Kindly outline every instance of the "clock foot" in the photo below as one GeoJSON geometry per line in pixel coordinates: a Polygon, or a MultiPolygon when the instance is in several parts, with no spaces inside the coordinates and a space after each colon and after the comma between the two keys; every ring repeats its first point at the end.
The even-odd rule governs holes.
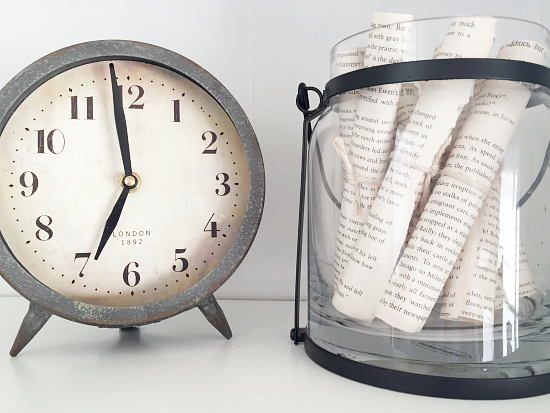
{"type": "Polygon", "coordinates": [[[120,331],[125,332],[135,332],[139,330],[139,326],[131,326],[127,327],[122,327],[121,326],[120,331]]]}
{"type": "Polygon", "coordinates": [[[232,333],[226,318],[221,308],[212,293],[201,300],[198,304],[199,309],[205,317],[226,339],[230,339],[232,337],[232,333]]]}
{"type": "Polygon", "coordinates": [[[45,324],[51,316],[53,314],[37,304],[31,302],[27,313],[22,323],[17,336],[10,352],[10,355],[14,357],[28,344],[45,324]]]}

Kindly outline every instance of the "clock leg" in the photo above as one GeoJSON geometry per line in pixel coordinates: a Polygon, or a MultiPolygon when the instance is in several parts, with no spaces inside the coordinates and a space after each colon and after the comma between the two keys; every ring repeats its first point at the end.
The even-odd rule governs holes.
{"type": "Polygon", "coordinates": [[[40,306],[32,302],[31,302],[27,313],[20,328],[9,355],[14,357],[29,343],[48,320],[51,317],[52,313],[40,306]]]}
{"type": "Polygon", "coordinates": [[[202,313],[206,318],[226,339],[230,339],[232,337],[232,333],[226,318],[221,308],[212,293],[201,300],[197,305],[202,313]]]}

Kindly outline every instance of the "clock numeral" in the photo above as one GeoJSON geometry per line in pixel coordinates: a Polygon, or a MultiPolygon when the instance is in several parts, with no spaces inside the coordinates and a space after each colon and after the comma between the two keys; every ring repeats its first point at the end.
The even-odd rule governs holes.
{"type": "MultiPolygon", "coordinates": [[[[71,119],[79,119],[78,116],[78,97],[76,96],[70,96],[71,102],[71,119]]],[[[85,97],[86,101],[86,120],[93,120],[93,97],[85,97]]]]}
{"type": "Polygon", "coordinates": [[[229,175],[226,173],[220,173],[216,175],[216,180],[218,180],[223,179],[222,183],[220,183],[224,188],[225,189],[221,192],[219,188],[215,190],[216,194],[220,196],[224,196],[230,193],[230,185],[227,183],[229,179],[229,175]],[[222,178],[219,177],[222,176],[222,178]]]}
{"type": "Polygon", "coordinates": [[[214,216],[214,212],[205,226],[204,228],[204,232],[209,232],[211,233],[211,237],[217,237],[217,232],[221,231],[218,229],[217,228],[217,222],[212,220],[214,216]],[[210,224],[210,228],[208,230],[207,228],[210,224]]]}
{"type": "MultiPolygon", "coordinates": [[[[143,109],[144,107],[144,103],[138,103],[139,100],[143,98],[144,94],[144,88],[138,85],[132,85],[127,89],[127,93],[130,95],[134,94],[133,90],[137,89],[138,96],[128,108],[131,109],[143,109]]],[[[123,86],[119,85],[119,89],[121,96],[123,102],[124,100],[123,86]]]]}
{"type": "Polygon", "coordinates": [[[216,154],[217,148],[215,148],[211,149],[211,146],[217,141],[217,137],[215,133],[211,131],[205,131],[202,136],[202,140],[207,141],[207,134],[210,134],[210,143],[207,147],[202,153],[203,154],[216,154]]]}
{"type": "Polygon", "coordinates": [[[180,122],[180,101],[178,98],[177,100],[173,100],[174,105],[174,109],[173,114],[174,114],[174,118],[173,122],[180,122]]]}
{"type": "Polygon", "coordinates": [[[81,258],[86,258],[86,260],[79,274],[80,278],[84,276],[83,272],[86,265],[91,255],[91,253],[75,253],[75,257],[74,260],[81,258]]]}
{"type": "Polygon", "coordinates": [[[65,139],[63,134],[59,129],[54,129],[48,133],[47,138],[45,136],[45,130],[37,130],[38,136],[37,135],[38,147],[38,153],[42,154],[46,153],[46,148],[50,153],[55,154],[60,154],[64,150],[65,144],[65,139]],[[56,146],[54,141],[58,142],[56,146]]]}
{"type": "Polygon", "coordinates": [[[123,275],[123,280],[125,284],[131,287],[134,287],[138,285],[140,281],[140,275],[137,271],[133,270],[131,272],[129,268],[131,264],[135,264],[136,269],[137,267],[138,269],[139,265],[137,262],[131,262],[124,268],[123,275]],[[130,273],[134,275],[134,281],[135,281],[133,285],[129,283],[129,277],[130,273]]]}
{"type": "Polygon", "coordinates": [[[178,254],[182,254],[186,252],[186,249],[175,249],[175,261],[180,261],[182,265],[181,264],[181,269],[177,270],[177,265],[173,265],[172,269],[173,269],[174,272],[182,272],[186,270],[187,270],[189,264],[187,259],[186,259],[182,257],[178,257],[178,254]]]}
{"type": "Polygon", "coordinates": [[[128,92],[131,96],[133,94],[132,89],[134,87],[138,89],[138,96],[134,101],[129,107],[131,109],[143,109],[144,105],[144,103],[139,104],[135,103],[142,98],[144,94],[144,89],[140,86],[136,85],[132,85],[128,90],[128,92]]]}
{"type": "Polygon", "coordinates": [[[21,194],[26,197],[30,197],[31,196],[37,191],[38,187],[38,179],[36,175],[32,172],[30,171],[26,171],[21,174],[20,179],[20,183],[23,187],[28,188],[32,188],[30,193],[26,194],[25,191],[21,191],[21,194]],[[27,179],[25,178],[29,175],[26,174],[30,174],[32,178],[32,182],[31,184],[27,184],[27,179]]]}
{"type": "Polygon", "coordinates": [[[53,236],[53,232],[51,228],[49,228],[53,221],[52,218],[46,215],[41,215],[43,216],[39,216],[36,220],[36,225],[38,226],[39,230],[37,230],[35,234],[37,239],[41,241],[46,241],[50,240],[53,236]],[[46,224],[42,223],[40,219],[44,217],[47,218],[49,222],[46,224]],[[42,232],[46,233],[46,236],[41,236],[42,232]]]}

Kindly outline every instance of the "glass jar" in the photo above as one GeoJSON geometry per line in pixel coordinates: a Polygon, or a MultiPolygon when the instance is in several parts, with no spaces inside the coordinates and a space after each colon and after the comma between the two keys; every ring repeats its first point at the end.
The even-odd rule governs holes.
{"type": "Polygon", "coordinates": [[[550,109],[548,58],[549,31],[538,24],[518,19],[464,16],[395,22],[380,14],[371,29],[346,38],[331,49],[331,78],[318,109],[307,113],[305,132],[312,125],[308,162],[308,324],[305,331],[306,353],[325,368],[359,381],[405,392],[444,397],[483,399],[523,397],[550,392],[550,254],[546,251],[550,243],[550,176],[545,175],[550,158],[550,109]],[[528,62],[514,68],[509,60],[528,62]],[[511,66],[499,66],[505,59],[511,66]]]}

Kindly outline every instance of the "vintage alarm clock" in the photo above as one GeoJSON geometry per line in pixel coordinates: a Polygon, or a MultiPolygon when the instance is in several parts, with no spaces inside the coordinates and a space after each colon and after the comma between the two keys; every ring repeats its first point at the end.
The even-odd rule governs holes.
{"type": "Polygon", "coordinates": [[[235,270],[248,251],[258,229],[263,208],[265,183],[262,157],[255,133],[239,104],[220,82],[194,62],[166,49],[132,41],[109,40],[84,43],[59,50],[31,64],[11,80],[0,92],[0,275],[31,304],[10,354],[14,356],[28,343],[52,315],[101,327],[129,327],[152,323],[195,307],[228,339],[232,333],[213,293],[235,270]]]}

